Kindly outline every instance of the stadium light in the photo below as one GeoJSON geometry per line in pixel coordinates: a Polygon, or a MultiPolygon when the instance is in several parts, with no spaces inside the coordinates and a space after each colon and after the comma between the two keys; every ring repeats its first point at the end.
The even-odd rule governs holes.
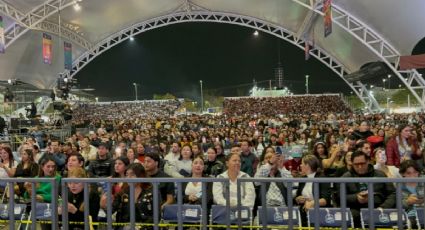
{"type": "Polygon", "coordinates": [[[80,11],[81,10],[81,6],[76,2],[73,6],[74,10],[76,11],[80,11]]]}
{"type": "Polygon", "coordinates": [[[203,84],[202,80],[198,81],[200,82],[200,86],[201,100],[201,113],[202,113],[204,109],[203,94],[203,84]]]}
{"type": "Polygon", "coordinates": [[[256,29],[255,32],[253,34],[254,36],[258,36],[259,34],[259,33],[256,29]]]}
{"type": "Polygon", "coordinates": [[[132,36],[130,36],[129,39],[130,41],[134,41],[134,37],[132,36]]]}
{"type": "Polygon", "coordinates": [[[138,97],[137,88],[138,84],[137,83],[133,83],[135,90],[135,100],[138,101],[138,97]]]}

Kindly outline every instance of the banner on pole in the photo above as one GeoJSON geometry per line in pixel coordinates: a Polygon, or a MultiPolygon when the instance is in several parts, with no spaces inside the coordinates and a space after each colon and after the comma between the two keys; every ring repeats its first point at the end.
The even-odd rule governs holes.
{"type": "Polygon", "coordinates": [[[42,51],[43,59],[43,63],[46,64],[52,64],[52,37],[49,35],[45,33],[43,33],[42,51]]]}
{"type": "Polygon", "coordinates": [[[64,63],[65,69],[70,70],[72,69],[72,44],[68,42],[65,41],[64,44],[64,63]]]}
{"type": "Polygon", "coordinates": [[[324,14],[324,37],[325,37],[329,36],[332,32],[332,0],[323,0],[323,6],[322,10],[324,14]]]}
{"type": "Polygon", "coordinates": [[[4,28],[3,19],[1,15],[0,18],[0,53],[5,53],[5,39],[4,32],[5,34],[4,28]]]}
{"type": "Polygon", "coordinates": [[[309,60],[310,56],[310,48],[309,41],[307,40],[305,40],[305,59],[306,61],[309,60]]]}

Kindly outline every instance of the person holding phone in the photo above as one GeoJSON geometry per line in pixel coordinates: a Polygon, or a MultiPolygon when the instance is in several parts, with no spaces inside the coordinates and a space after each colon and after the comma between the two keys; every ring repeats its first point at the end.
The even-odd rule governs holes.
{"type": "MultiPolygon", "coordinates": [[[[350,207],[352,214],[354,224],[356,228],[361,227],[360,214],[360,208],[368,208],[369,197],[374,196],[374,208],[384,208],[382,209],[394,208],[396,203],[396,193],[394,185],[391,183],[373,183],[373,194],[368,194],[367,190],[368,188],[366,183],[346,183],[346,191],[347,207],[350,207]]],[[[363,178],[386,177],[383,172],[374,169],[370,162],[369,156],[365,153],[361,151],[356,151],[351,155],[352,169],[342,176],[344,178],[363,178]]],[[[337,184],[336,191],[339,191],[340,184],[337,184]]],[[[336,202],[340,201],[339,192],[338,195],[336,202]]]]}
{"type": "MultiPolygon", "coordinates": [[[[424,185],[419,183],[403,183],[402,186],[402,205],[405,210],[412,225],[411,228],[414,229],[418,228],[416,220],[417,208],[424,206],[424,185]]],[[[406,178],[415,178],[419,177],[420,173],[420,168],[418,164],[413,160],[408,160],[401,163],[399,171],[402,176],[406,178]]]]}

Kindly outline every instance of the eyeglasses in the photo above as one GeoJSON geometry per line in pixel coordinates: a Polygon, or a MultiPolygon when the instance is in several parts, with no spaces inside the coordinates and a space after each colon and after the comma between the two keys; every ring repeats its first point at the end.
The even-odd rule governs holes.
{"type": "Polygon", "coordinates": [[[363,166],[367,164],[367,162],[355,162],[357,163],[353,163],[353,165],[358,167],[359,166],[363,166]]]}

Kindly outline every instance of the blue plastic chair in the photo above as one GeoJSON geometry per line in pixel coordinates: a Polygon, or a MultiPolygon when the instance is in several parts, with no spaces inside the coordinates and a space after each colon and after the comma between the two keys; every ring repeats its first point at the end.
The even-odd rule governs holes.
{"type": "MultiPolygon", "coordinates": [[[[398,215],[397,209],[374,209],[373,211],[374,223],[375,227],[386,228],[390,228],[397,227],[398,215]]],[[[360,213],[362,228],[366,230],[366,226],[368,226],[369,222],[369,209],[362,209],[361,208],[360,213]]],[[[409,225],[408,224],[407,220],[408,220],[406,212],[403,209],[402,216],[402,220],[405,226],[409,225]]]]}
{"type": "MultiPolygon", "coordinates": [[[[214,224],[225,225],[227,224],[226,217],[229,216],[230,218],[230,225],[234,225],[238,224],[238,216],[239,212],[237,207],[232,207],[228,211],[226,206],[217,205],[213,205],[211,211],[211,223],[214,224]]],[[[252,212],[251,208],[246,206],[242,206],[240,212],[242,225],[247,225],[251,226],[252,220],[252,212]]]]}
{"type": "MultiPolygon", "coordinates": [[[[269,225],[282,225],[287,226],[289,221],[289,211],[288,207],[267,207],[266,212],[267,210],[267,217],[266,224],[269,225]]],[[[299,209],[299,207],[295,206],[294,205],[292,212],[293,227],[301,227],[301,219],[299,209]]],[[[259,225],[263,225],[263,217],[262,213],[264,212],[262,206],[259,206],[257,215],[259,218],[259,225]]]]}
{"type": "MultiPolygon", "coordinates": [[[[201,222],[202,214],[202,209],[201,205],[195,205],[183,204],[181,208],[181,212],[182,222],[185,223],[199,223],[201,222]]],[[[177,223],[178,221],[178,207],[177,203],[172,205],[166,205],[164,206],[162,219],[166,222],[173,222],[177,223]]]]}
{"type": "MultiPolygon", "coordinates": [[[[321,227],[341,227],[342,225],[342,209],[340,208],[319,208],[319,223],[321,227]]],[[[315,223],[316,218],[314,209],[310,209],[307,214],[308,220],[308,224],[311,228],[312,227],[316,224],[315,223]]],[[[349,208],[346,208],[346,217],[347,227],[351,228],[355,227],[354,226],[353,220],[351,212],[349,208]]]]}

